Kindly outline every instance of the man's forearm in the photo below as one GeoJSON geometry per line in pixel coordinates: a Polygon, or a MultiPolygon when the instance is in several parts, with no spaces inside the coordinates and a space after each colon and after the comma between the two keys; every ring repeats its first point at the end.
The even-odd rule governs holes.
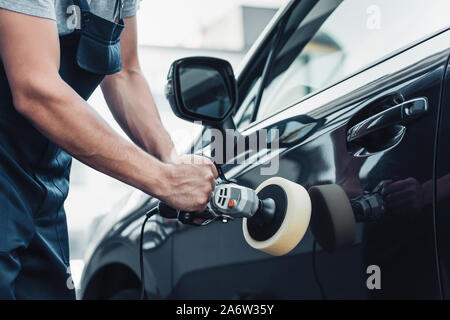
{"type": "Polygon", "coordinates": [[[157,196],[162,193],[160,181],[164,179],[164,165],[159,161],[115,133],[93,109],[65,83],[57,77],[47,77],[34,82],[27,90],[20,90],[21,94],[15,97],[16,108],[25,116],[46,136],[80,161],[102,172],[153,195],[157,196]]]}
{"type": "Polygon", "coordinates": [[[162,124],[159,114],[148,84],[138,67],[134,70],[124,70],[117,74],[106,77],[102,83],[102,89],[106,100],[116,120],[131,139],[138,145],[147,152],[157,157],[164,162],[169,162],[174,150],[174,145],[169,135],[162,124]]]}

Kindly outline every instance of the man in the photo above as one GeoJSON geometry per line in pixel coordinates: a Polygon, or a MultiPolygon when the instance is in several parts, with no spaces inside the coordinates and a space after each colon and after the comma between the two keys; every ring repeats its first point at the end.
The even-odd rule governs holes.
{"type": "Polygon", "coordinates": [[[68,237],[63,203],[67,195],[71,155],[86,164],[164,201],[175,208],[191,211],[204,210],[211,196],[217,174],[214,166],[208,159],[176,156],[172,141],[162,125],[149,88],[141,72],[137,55],[136,0],[83,0],[0,0],[0,299],[74,299],[74,293],[66,284],[68,277],[68,237]],[[99,84],[114,117],[135,144],[130,143],[115,133],[85,101],[99,84]]]}

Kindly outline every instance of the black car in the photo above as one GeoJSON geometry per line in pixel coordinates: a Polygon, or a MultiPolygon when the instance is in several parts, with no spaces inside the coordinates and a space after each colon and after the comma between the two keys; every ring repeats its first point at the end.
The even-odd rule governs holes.
{"type": "MultiPolygon", "coordinates": [[[[146,225],[143,244],[146,297],[150,299],[241,299],[264,298],[287,299],[440,299],[450,297],[450,240],[447,236],[450,225],[450,55],[449,2],[445,0],[428,1],[338,0],[303,0],[288,2],[276,15],[249,53],[237,78],[236,106],[229,112],[218,112],[224,119],[215,122],[200,113],[192,112],[184,118],[203,120],[209,125],[192,148],[193,152],[207,151],[212,139],[209,128],[236,128],[244,138],[265,129],[278,129],[279,150],[271,153],[261,162],[227,163],[222,166],[225,177],[245,187],[255,188],[271,176],[261,175],[261,170],[274,156],[279,158],[279,168],[275,175],[307,187],[333,184],[339,185],[349,199],[359,199],[377,194],[383,199],[383,214],[359,220],[351,242],[339,243],[334,224],[341,219],[315,222],[313,232],[309,228],[302,240],[289,254],[277,257],[255,250],[247,244],[243,236],[241,219],[225,222],[215,221],[204,227],[196,227],[158,216],[152,217],[146,225]]],[[[81,285],[83,299],[138,298],[140,289],[139,244],[141,227],[146,212],[158,205],[158,200],[137,191],[118,209],[105,217],[94,230],[81,285]]],[[[195,88],[195,95],[203,94],[210,103],[212,88],[200,81],[195,88]]],[[[316,218],[313,205],[312,222],[316,218]]]]}

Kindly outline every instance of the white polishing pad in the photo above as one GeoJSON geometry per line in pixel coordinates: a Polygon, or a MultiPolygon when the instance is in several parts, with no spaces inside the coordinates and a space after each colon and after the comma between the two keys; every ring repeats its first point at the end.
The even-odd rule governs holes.
{"type": "Polygon", "coordinates": [[[250,246],[258,250],[277,256],[285,255],[295,248],[299,244],[307,230],[310,221],[311,213],[311,201],[308,193],[306,189],[300,185],[286,179],[279,177],[273,177],[262,183],[256,190],[257,193],[269,185],[275,185],[281,188],[284,192],[286,196],[286,208],[284,218],[279,228],[270,238],[260,241],[256,240],[250,234],[247,223],[247,219],[243,219],[243,232],[245,239],[250,246]]]}

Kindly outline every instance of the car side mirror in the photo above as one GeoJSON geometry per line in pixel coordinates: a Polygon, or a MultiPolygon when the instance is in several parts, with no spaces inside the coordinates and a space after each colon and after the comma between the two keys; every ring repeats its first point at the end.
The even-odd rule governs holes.
{"type": "Polygon", "coordinates": [[[169,71],[168,80],[166,87],[166,96],[174,113],[181,118],[190,121],[201,121],[205,124],[214,127],[221,128],[225,122],[230,119],[230,115],[236,105],[238,96],[237,91],[237,86],[232,67],[229,62],[221,59],[208,57],[191,57],[178,60],[173,63],[169,71]]]}

